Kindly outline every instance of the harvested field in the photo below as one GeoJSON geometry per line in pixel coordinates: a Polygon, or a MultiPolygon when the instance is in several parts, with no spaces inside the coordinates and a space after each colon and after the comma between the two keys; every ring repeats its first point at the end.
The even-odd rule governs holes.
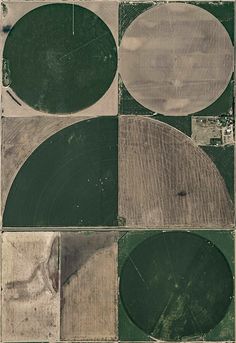
{"type": "Polygon", "coordinates": [[[119,216],[124,218],[127,226],[167,226],[171,225],[184,226],[224,226],[233,224],[233,206],[222,177],[209,157],[186,136],[179,131],[168,125],[146,117],[122,116],[119,123],[119,216]]]}
{"type": "Polygon", "coordinates": [[[40,233],[32,232],[30,233],[3,233],[3,253],[4,257],[2,274],[3,284],[3,311],[2,316],[3,320],[2,329],[2,336],[4,342],[19,341],[59,340],[59,315],[60,303],[58,279],[59,265],[58,266],[59,254],[59,236],[55,233],[40,233]]]}
{"type": "Polygon", "coordinates": [[[167,3],[154,6],[140,14],[129,26],[125,32],[121,42],[120,51],[120,71],[122,79],[127,89],[134,99],[147,108],[155,112],[167,115],[185,115],[199,111],[212,104],[223,93],[229,82],[233,71],[233,46],[230,38],[225,28],[215,16],[199,7],[191,4],[179,3],[167,3]]]}
{"type": "Polygon", "coordinates": [[[105,233],[83,233],[62,233],[61,260],[61,339],[66,340],[96,340],[100,341],[105,340],[115,340],[117,336],[117,259],[117,242],[118,234],[109,232],[105,233]]]}

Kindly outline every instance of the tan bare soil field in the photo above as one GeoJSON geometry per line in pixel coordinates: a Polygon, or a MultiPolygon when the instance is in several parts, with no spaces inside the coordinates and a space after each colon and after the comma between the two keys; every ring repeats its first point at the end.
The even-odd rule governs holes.
{"type": "Polygon", "coordinates": [[[127,29],[121,42],[120,51],[120,71],[122,79],[128,91],[138,102],[152,111],[167,115],[180,116],[196,112],[205,108],[214,102],[223,92],[229,83],[233,70],[233,46],[229,36],[223,25],[209,12],[191,4],[179,3],[163,3],[145,11],[134,20],[127,29]]]}
{"type": "Polygon", "coordinates": [[[61,339],[66,340],[115,340],[117,336],[117,242],[118,234],[109,232],[107,233],[98,232],[89,234],[85,233],[68,233],[62,234],[61,290],[61,339]]]}
{"type": "Polygon", "coordinates": [[[2,337],[5,342],[14,341],[59,340],[59,314],[60,302],[58,280],[58,269],[59,237],[57,233],[38,233],[34,232],[28,233],[3,233],[3,253],[4,257],[2,270],[3,290],[2,337]]]}
{"type": "Polygon", "coordinates": [[[171,225],[188,226],[202,226],[206,227],[231,225],[233,221],[233,207],[223,179],[212,161],[201,149],[195,145],[191,139],[179,131],[168,125],[147,117],[121,116],[119,124],[119,216],[125,219],[126,225],[143,227],[152,226],[167,226],[171,225]]]}

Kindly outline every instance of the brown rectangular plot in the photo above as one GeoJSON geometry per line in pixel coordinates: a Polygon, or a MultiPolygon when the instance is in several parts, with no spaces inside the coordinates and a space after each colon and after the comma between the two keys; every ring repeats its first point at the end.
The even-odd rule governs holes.
{"type": "Polygon", "coordinates": [[[112,232],[81,232],[75,233],[63,233],[61,237],[61,339],[66,340],[115,340],[117,336],[117,238],[117,234],[112,232]]]}

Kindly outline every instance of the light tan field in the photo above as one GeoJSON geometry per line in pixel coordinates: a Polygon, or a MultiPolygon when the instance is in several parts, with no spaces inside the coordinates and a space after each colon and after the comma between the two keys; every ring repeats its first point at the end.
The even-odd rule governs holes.
{"type": "Polygon", "coordinates": [[[185,135],[171,126],[150,118],[138,116],[121,116],[119,123],[119,216],[125,218],[127,226],[148,227],[184,226],[207,227],[227,226],[233,224],[233,207],[223,179],[210,158],[185,135]]]}
{"type": "Polygon", "coordinates": [[[134,20],[127,29],[121,42],[120,51],[120,71],[122,79],[128,91],[138,102],[152,111],[167,115],[185,115],[199,111],[213,103],[223,92],[230,80],[234,67],[234,55],[233,46],[227,31],[216,17],[200,7],[184,3],[161,3],[145,11],[134,20]]]}
{"type": "Polygon", "coordinates": [[[34,117],[30,118],[3,118],[2,121],[2,213],[4,208],[7,196],[12,183],[17,173],[22,165],[31,154],[42,142],[55,133],[62,129],[75,123],[90,118],[86,117],[56,117],[34,117]]]}
{"type": "Polygon", "coordinates": [[[62,286],[61,303],[61,339],[66,340],[96,340],[100,341],[105,340],[115,340],[117,337],[117,294],[118,290],[117,281],[117,234],[109,232],[105,233],[94,233],[89,234],[83,233],[66,233],[62,234],[62,243],[61,282],[62,286]]]}
{"type": "Polygon", "coordinates": [[[34,232],[28,233],[3,233],[3,265],[2,269],[3,289],[2,335],[5,342],[14,341],[22,341],[59,340],[59,316],[60,302],[58,282],[58,273],[59,267],[58,263],[59,245],[59,236],[55,233],[38,233],[34,232]]]}

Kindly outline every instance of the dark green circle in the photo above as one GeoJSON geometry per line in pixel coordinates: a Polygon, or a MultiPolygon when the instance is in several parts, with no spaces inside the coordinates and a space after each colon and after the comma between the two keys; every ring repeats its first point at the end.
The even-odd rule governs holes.
{"type": "Polygon", "coordinates": [[[7,37],[4,49],[3,56],[8,75],[4,78],[9,80],[10,86],[18,97],[36,110],[51,113],[72,113],[86,108],[92,105],[103,96],[110,86],[114,78],[117,67],[117,53],[116,44],[111,32],[107,26],[96,14],[85,8],[78,5],[66,4],[50,4],[36,8],[22,17],[14,26],[7,37]]]}
{"type": "Polygon", "coordinates": [[[223,318],[226,313],[233,296],[233,276],[228,263],[221,251],[211,242],[206,239],[195,234],[183,232],[163,232],[145,240],[141,243],[129,254],[122,268],[120,279],[120,292],[121,300],[131,320],[141,329],[150,336],[164,340],[180,340],[185,337],[202,336],[216,326],[223,318]]]}
{"type": "Polygon", "coordinates": [[[59,131],[52,135],[36,148],[20,168],[11,186],[6,203],[3,216],[3,226],[8,227],[65,227],[112,226],[116,225],[118,189],[117,184],[117,165],[118,155],[117,138],[118,122],[116,117],[108,116],[95,118],[78,122],[59,131]]]}

